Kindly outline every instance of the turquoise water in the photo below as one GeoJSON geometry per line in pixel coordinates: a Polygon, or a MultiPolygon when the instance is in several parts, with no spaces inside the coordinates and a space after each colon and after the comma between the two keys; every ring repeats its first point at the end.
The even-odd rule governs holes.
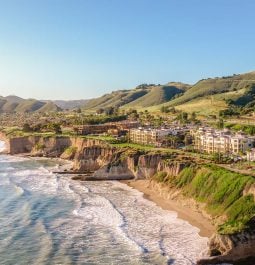
{"type": "Polygon", "coordinates": [[[174,212],[164,211],[153,203],[143,198],[141,193],[118,182],[85,182],[73,181],[67,176],[56,175],[51,172],[58,169],[57,162],[46,160],[37,160],[0,155],[0,264],[10,265],[17,264],[90,264],[182,264],[195,264],[196,259],[206,247],[207,239],[198,236],[198,229],[177,218],[174,212]]]}

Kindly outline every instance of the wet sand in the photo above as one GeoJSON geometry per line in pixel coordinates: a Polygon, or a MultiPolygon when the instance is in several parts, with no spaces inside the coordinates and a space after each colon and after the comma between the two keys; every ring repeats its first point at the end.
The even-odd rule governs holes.
{"type": "Polygon", "coordinates": [[[177,212],[179,218],[189,222],[191,225],[196,227],[200,229],[199,235],[203,237],[211,237],[214,232],[215,232],[215,228],[208,219],[204,217],[201,213],[190,208],[182,205],[177,201],[169,199],[166,199],[162,197],[155,191],[149,187],[149,180],[123,180],[121,182],[126,184],[131,187],[138,190],[143,193],[145,198],[150,200],[156,203],[160,207],[165,210],[177,212]]]}

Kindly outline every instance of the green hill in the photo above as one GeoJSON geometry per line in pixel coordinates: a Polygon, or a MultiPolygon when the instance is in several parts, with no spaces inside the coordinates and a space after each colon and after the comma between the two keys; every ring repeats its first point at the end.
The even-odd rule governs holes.
{"type": "Polygon", "coordinates": [[[141,108],[148,107],[161,104],[166,102],[170,100],[178,94],[184,93],[186,91],[185,90],[190,86],[185,84],[179,83],[168,83],[167,85],[159,86],[154,86],[150,87],[150,89],[148,93],[141,97],[133,101],[128,104],[124,105],[125,108],[141,108]]]}
{"type": "Polygon", "coordinates": [[[64,110],[70,110],[80,108],[84,106],[85,106],[88,101],[89,100],[83,99],[79,100],[54,100],[52,101],[55,105],[64,110]]]}
{"type": "Polygon", "coordinates": [[[152,85],[143,84],[133,89],[129,90],[122,90],[111,92],[113,93],[106,94],[98,98],[92,99],[88,101],[84,107],[85,110],[95,110],[101,108],[112,107],[135,108],[139,108],[152,106],[160,104],[168,101],[178,94],[185,92],[190,86],[185,84],[179,83],[169,83],[166,85],[156,85],[152,84],[152,85]]]}
{"type": "Polygon", "coordinates": [[[168,83],[164,85],[144,84],[140,85],[134,89],[128,90],[121,90],[110,93],[98,98],[90,100],[85,105],[84,109],[94,111],[99,108],[114,107],[120,107],[124,109],[132,108],[135,109],[146,109],[149,111],[160,111],[162,106],[171,107],[184,111],[207,115],[212,114],[218,114],[220,110],[226,109],[230,103],[241,106],[245,106],[249,103],[249,106],[255,106],[255,72],[214,78],[203,79],[192,85],[193,86],[181,83],[168,83]]]}
{"type": "Polygon", "coordinates": [[[201,80],[189,88],[182,94],[165,103],[150,107],[145,109],[152,111],[159,111],[162,106],[171,107],[188,112],[195,112],[199,114],[207,115],[212,114],[218,114],[219,111],[228,108],[230,102],[235,105],[242,106],[250,105],[255,106],[255,72],[248,73],[230,76],[223,77],[211,78],[201,80]]]}
{"type": "Polygon", "coordinates": [[[5,113],[26,112],[44,112],[57,111],[62,110],[56,105],[50,101],[46,102],[40,101],[33,99],[23,99],[19,97],[15,96],[11,95],[13,96],[1,97],[0,98],[0,113],[5,113]]]}
{"type": "Polygon", "coordinates": [[[57,106],[57,105],[50,101],[49,102],[45,102],[47,103],[45,104],[40,108],[36,111],[39,112],[52,112],[61,111],[61,108],[57,106]]]}
{"type": "Polygon", "coordinates": [[[114,106],[120,107],[143,96],[148,93],[148,89],[146,88],[137,88],[139,89],[129,90],[123,90],[115,91],[109,94],[106,94],[101,97],[94,99],[89,100],[86,104],[85,107],[86,110],[90,109],[91,110],[95,110],[101,108],[112,107],[110,106],[116,107],[114,106]]]}
{"type": "Polygon", "coordinates": [[[255,84],[255,72],[245,74],[229,76],[220,78],[210,78],[202,80],[198,82],[185,92],[182,96],[175,99],[166,104],[166,106],[176,106],[190,101],[195,99],[204,97],[217,94],[220,94],[233,91],[237,91],[243,89],[249,89],[252,84],[255,84]]]}

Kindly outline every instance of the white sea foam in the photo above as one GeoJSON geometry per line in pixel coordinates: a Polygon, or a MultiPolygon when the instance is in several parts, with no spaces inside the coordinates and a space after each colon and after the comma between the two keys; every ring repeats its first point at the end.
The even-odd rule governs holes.
{"type": "Polygon", "coordinates": [[[0,141],[0,153],[5,151],[6,149],[6,143],[4,141],[0,141]]]}
{"type": "MultiPolygon", "coordinates": [[[[207,238],[201,238],[198,234],[199,230],[186,222],[178,218],[176,213],[163,210],[158,207],[154,203],[143,198],[142,193],[132,189],[125,185],[117,182],[112,182],[112,189],[109,189],[109,185],[105,185],[105,187],[100,187],[104,197],[105,196],[112,201],[114,201],[116,209],[123,214],[126,223],[124,229],[127,236],[139,245],[142,246],[149,251],[156,251],[160,249],[161,253],[176,259],[175,264],[192,264],[192,261],[196,260],[202,250],[206,248],[207,238]],[[119,188],[129,193],[127,194],[115,189],[119,188]],[[109,193],[109,190],[114,191],[109,193]]],[[[91,192],[97,192],[99,187],[98,185],[93,187],[91,192]]],[[[114,218],[115,214],[111,214],[110,217],[114,218]]],[[[108,207],[106,212],[109,212],[108,207]]]]}
{"type": "MultiPolygon", "coordinates": [[[[188,223],[178,218],[175,212],[166,211],[158,207],[152,202],[144,198],[142,193],[118,182],[105,181],[99,182],[83,182],[75,181],[68,177],[54,174],[45,167],[31,165],[28,170],[25,166],[15,170],[15,163],[5,173],[1,173],[0,182],[9,178],[15,187],[17,195],[22,196],[25,190],[35,194],[43,194],[58,198],[66,199],[73,202],[73,208],[65,210],[70,212],[63,218],[57,217],[45,226],[43,222],[36,223],[37,231],[42,237],[42,241],[50,246],[41,249],[39,263],[43,264],[48,255],[55,251],[54,263],[73,260],[69,256],[73,250],[76,254],[76,264],[130,264],[130,258],[133,264],[166,264],[172,260],[174,265],[193,265],[200,254],[206,247],[207,239],[199,236],[199,230],[188,223]],[[52,248],[50,235],[57,235],[59,247],[54,251],[52,248]]],[[[29,225],[31,210],[28,204],[27,209],[17,212],[17,216],[22,212],[24,216],[24,224],[29,225]]],[[[16,160],[7,156],[0,156],[0,163],[14,161],[18,163],[22,161],[16,160]]],[[[7,237],[6,242],[10,241],[7,237]]]]}
{"type": "Polygon", "coordinates": [[[20,157],[16,156],[5,155],[1,154],[0,157],[0,163],[15,163],[24,161],[28,161],[29,159],[25,157],[21,157],[20,155],[20,157]]]}
{"type": "Polygon", "coordinates": [[[5,186],[10,185],[10,178],[9,180],[8,175],[10,174],[1,172],[0,175],[0,186],[5,186]]]}

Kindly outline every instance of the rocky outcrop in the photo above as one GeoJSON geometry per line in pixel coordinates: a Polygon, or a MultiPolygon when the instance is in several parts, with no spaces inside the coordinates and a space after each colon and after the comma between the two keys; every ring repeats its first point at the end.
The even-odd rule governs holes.
{"type": "Polygon", "coordinates": [[[9,138],[7,142],[8,144],[8,152],[13,155],[16,154],[26,153],[30,153],[32,155],[46,156],[53,157],[57,157],[61,155],[67,147],[71,145],[71,139],[68,137],[49,137],[33,136],[29,136],[27,137],[21,137],[9,138]]]}
{"type": "MultiPolygon", "coordinates": [[[[250,264],[248,261],[253,257],[254,259],[255,253],[254,247],[255,245],[255,218],[249,222],[253,222],[249,231],[242,231],[242,232],[230,235],[225,235],[215,234],[210,238],[208,246],[209,247],[209,251],[208,255],[211,257],[199,260],[197,263],[198,265],[211,264],[215,264],[230,263],[239,264],[239,260],[241,264],[250,264]]],[[[255,263],[250,263],[253,264],[255,263]]]]}

